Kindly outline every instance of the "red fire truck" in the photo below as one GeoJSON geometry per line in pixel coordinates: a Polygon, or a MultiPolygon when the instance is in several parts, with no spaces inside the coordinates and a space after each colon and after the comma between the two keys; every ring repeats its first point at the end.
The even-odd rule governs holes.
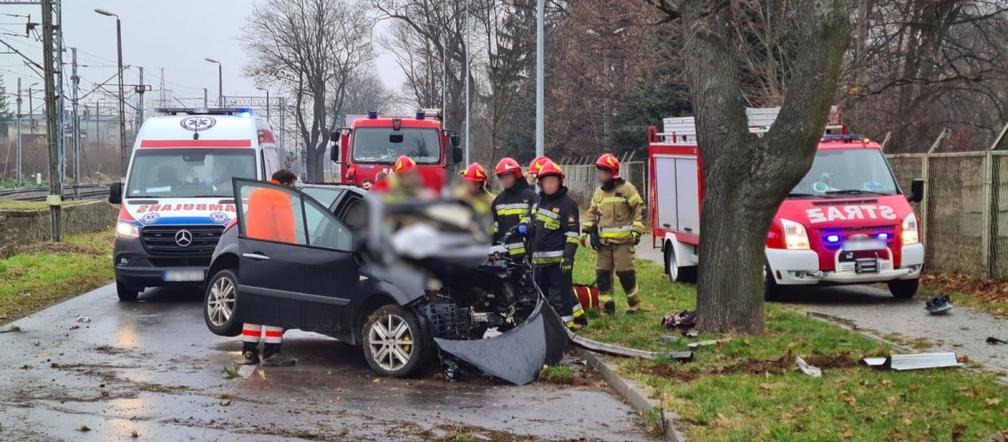
{"type": "Polygon", "coordinates": [[[379,116],[377,112],[370,112],[365,116],[347,116],[347,127],[332,132],[330,139],[336,143],[331,150],[331,160],[338,165],[337,183],[359,185],[366,181],[374,183],[379,172],[391,173],[391,168],[400,155],[410,156],[416,163],[426,185],[434,189],[441,189],[447,182],[446,168],[462,161],[462,153],[457,136],[443,128],[439,110],[425,110],[416,112],[415,117],[391,116],[379,116]]]}
{"type": "MultiPolygon", "coordinates": [[[[770,227],[765,248],[765,286],[767,298],[772,298],[783,285],[863,284],[885,282],[894,296],[907,299],[916,293],[924,258],[918,219],[908,202],[919,202],[923,196],[923,180],[914,180],[909,194],[905,194],[897,183],[880,146],[861,135],[849,134],[838,110],[834,108],[810,170],[779,207],[770,227]]],[[[650,203],[655,246],[663,249],[667,273],[672,281],[692,280],[696,275],[700,234],[700,220],[704,185],[693,117],[664,118],[664,131],[649,127],[650,203]]],[[[779,108],[747,109],[751,132],[761,135],[773,124],[779,108]]]]}

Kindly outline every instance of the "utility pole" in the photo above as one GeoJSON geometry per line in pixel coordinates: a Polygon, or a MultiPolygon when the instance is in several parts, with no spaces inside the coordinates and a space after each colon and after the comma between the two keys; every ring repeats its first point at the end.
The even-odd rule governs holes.
{"type": "Polygon", "coordinates": [[[544,156],[544,152],[544,30],[545,0],[537,0],[537,7],[536,72],[536,157],[544,156]]]}
{"type": "Polygon", "coordinates": [[[159,100],[159,107],[163,108],[167,108],[167,102],[166,85],[164,71],[163,66],[160,70],[160,77],[159,100]]]}
{"type": "Polygon", "coordinates": [[[125,109],[123,75],[123,58],[122,54],[121,21],[119,15],[97,7],[94,11],[98,14],[105,16],[115,17],[116,21],[117,49],[118,81],[118,90],[120,145],[120,172],[122,177],[125,178],[128,165],[129,150],[127,148],[125,125],[125,109]]]}
{"type": "Polygon", "coordinates": [[[79,200],[80,174],[80,122],[78,110],[79,84],[77,57],[77,48],[71,48],[72,64],[72,74],[71,79],[73,88],[72,91],[72,108],[73,142],[72,149],[74,162],[73,163],[74,193],[74,198],[79,200]]]}
{"type": "Polygon", "coordinates": [[[21,123],[22,115],[21,80],[20,76],[17,80],[17,96],[16,103],[17,107],[16,122],[16,155],[17,185],[20,185],[22,180],[22,146],[21,123]]]}
{"type": "Polygon", "coordinates": [[[47,200],[50,208],[51,222],[51,239],[56,242],[61,239],[61,224],[60,214],[62,193],[61,172],[59,168],[59,154],[57,138],[61,136],[61,130],[58,126],[55,77],[55,55],[52,0],[41,0],[42,12],[42,34],[44,58],[44,81],[47,134],[47,141],[49,153],[49,193],[47,200]]]}
{"type": "Polygon", "coordinates": [[[95,107],[95,133],[94,137],[95,141],[95,148],[93,152],[100,152],[101,148],[101,142],[100,119],[100,100],[96,100],[95,107]]]}
{"type": "Polygon", "coordinates": [[[138,131],[144,120],[144,94],[148,87],[145,85],[143,76],[144,70],[141,65],[139,68],[139,84],[135,86],[135,92],[138,98],[137,111],[137,117],[135,126],[135,130],[138,131]]]}
{"type": "Polygon", "coordinates": [[[53,33],[55,55],[54,59],[55,91],[57,110],[57,142],[59,162],[59,179],[61,183],[60,189],[62,193],[67,174],[66,161],[65,106],[64,79],[64,69],[63,56],[64,48],[62,20],[62,0],[51,0],[53,14],[55,18],[53,33]]]}
{"type": "Polygon", "coordinates": [[[203,88],[203,93],[204,91],[203,98],[203,107],[206,108],[208,107],[208,90],[207,88],[203,88]]]}
{"type": "Polygon", "coordinates": [[[464,163],[468,166],[470,155],[470,86],[469,81],[471,64],[470,57],[469,6],[470,0],[466,0],[465,11],[466,16],[464,21],[465,31],[465,67],[464,71],[465,79],[464,83],[465,91],[465,142],[464,163]]]}
{"type": "Polygon", "coordinates": [[[282,151],[286,154],[285,147],[285,119],[286,105],[286,101],[285,97],[281,96],[280,101],[280,143],[280,147],[282,151]]]}

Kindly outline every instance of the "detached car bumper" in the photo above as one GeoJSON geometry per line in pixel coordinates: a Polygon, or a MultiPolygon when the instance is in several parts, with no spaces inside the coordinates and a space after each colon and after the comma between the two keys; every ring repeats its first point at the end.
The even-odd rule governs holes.
{"type": "Polygon", "coordinates": [[[819,257],[816,251],[810,250],[765,249],[767,262],[775,280],[780,285],[814,285],[822,283],[829,284],[858,284],[884,282],[899,279],[914,279],[919,277],[924,258],[924,249],[922,244],[902,246],[901,255],[901,264],[900,268],[893,268],[892,260],[879,260],[877,272],[856,273],[853,268],[842,271],[822,271],[819,267],[819,257]]]}

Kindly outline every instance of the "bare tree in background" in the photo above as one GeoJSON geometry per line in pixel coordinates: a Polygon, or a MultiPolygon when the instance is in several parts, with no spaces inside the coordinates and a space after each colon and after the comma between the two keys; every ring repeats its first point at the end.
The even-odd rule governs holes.
{"type": "MultiPolygon", "coordinates": [[[[798,0],[789,2],[793,8],[778,20],[786,20],[788,25],[773,43],[787,53],[803,55],[791,57],[790,73],[784,82],[782,108],[773,127],[762,138],[750,133],[745,112],[747,86],[741,77],[748,64],[738,42],[738,35],[754,5],[744,2],[690,0],[679,3],[670,18],[679,20],[685,40],[686,77],[696,118],[705,188],[701,225],[700,262],[697,305],[699,326],[705,331],[720,332],[762,333],[764,325],[762,277],[766,236],[771,221],[781,202],[810,167],[834,97],[844,55],[849,39],[849,20],[846,1],[841,0],[798,0]]],[[[660,0],[665,7],[675,6],[672,1],[660,0]]]]}
{"type": "Polygon", "coordinates": [[[347,86],[342,110],[344,115],[363,115],[370,111],[376,111],[383,114],[390,112],[392,107],[396,102],[394,94],[384,84],[381,78],[370,73],[360,70],[353,74],[347,86]]]}
{"type": "Polygon", "coordinates": [[[245,74],[264,82],[280,84],[293,96],[292,111],[305,153],[308,182],[321,182],[330,132],[342,124],[341,118],[348,84],[357,68],[372,59],[371,40],[372,21],[368,15],[366,6],[354,0],[276,0],[255,7],[249,18],[244,42],[252,61],[245,66],[245,74]]]}

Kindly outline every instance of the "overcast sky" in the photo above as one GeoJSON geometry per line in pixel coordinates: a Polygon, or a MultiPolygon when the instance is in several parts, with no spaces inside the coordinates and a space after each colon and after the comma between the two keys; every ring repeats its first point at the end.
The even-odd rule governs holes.
{"type": "MultiPolygon", "coordinates": [[[[202,97],[202,88],[208,88],[211,101],[217,94],[217,66],[205,61],[205,57],[215,58],[223,63],[224,95],[261,95],[251,79],[241,76],[241,68],[248,60],[241,43],[246,16],[251,12],[253,1],[245,0],[63,0],[63,21],[65,29],[65,48],[78,47],[82,94],[116,72],[115,18],[94,14],[93,8],[103,8],[119,15],[122,19],[124,64],[144,67],[145,83],[156,89],[147,97],[157,97],[160,83],[160,69],[164,68],[167,87],[180,97],[202,97]]],[[[0,39],[11,44],[40,63],[42,59],[41,43],[32,38],[23,38],[25,18],[11,17],[6,14],[31,14],[32,21],[39,22],[39,7],[0,6],[0,39]],[[5,33],[16,33],[23,37],[10,36],[5,33]]],[[[0,69],[10,94],[16,92],[16,78],[21,75],[23,87],[42,79],[23,65],[22,58],[1,47],[0,69]]],[[[377,71],[387,86],[398,92],[404,77],[389,54],[378,52],[377,71]]],[[[136,83],[138,70],[132,67],[125,80],[127,84],[136,83]]],[[[70,63],[69,48],[63,60],[70,63]]],[[[380,23],[375,32],[380,32],[386,25],[380,23]]],[[[70,84],[68,67],[65,82],[70,84]]],[[[377,43],[374,50],[381,51],[377,43]]]]}

